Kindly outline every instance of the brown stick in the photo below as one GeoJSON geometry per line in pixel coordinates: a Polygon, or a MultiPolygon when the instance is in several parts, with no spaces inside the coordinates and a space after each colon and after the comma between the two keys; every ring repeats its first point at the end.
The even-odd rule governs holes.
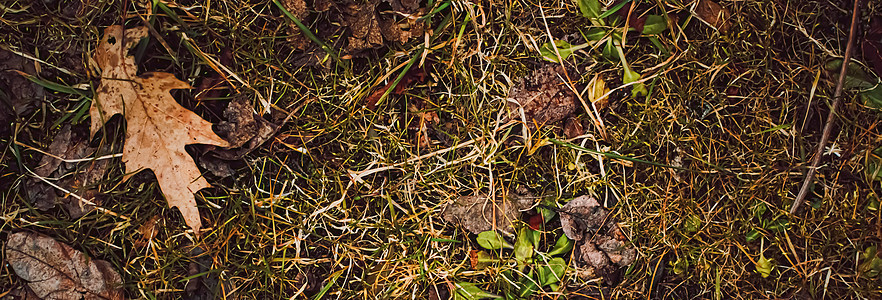
{"type": "Polygon", "coordinates": [[[845,52],[840,73],[833,97],[834,99],[826,120],[821,139],[818,145],[815,155],[812,160],[811,165],[790,211],[790,214],[795,214],[807,196],[809,187],[812,182],[832,130],[833,121],[836,115],[837,109],[841,101],[843,86],[847,73],[847,67],[850,61],[853,45],[857,30],[858,21],[860,14],[859,5],[861,0],[855,0],[848,41],[845,52]]]}

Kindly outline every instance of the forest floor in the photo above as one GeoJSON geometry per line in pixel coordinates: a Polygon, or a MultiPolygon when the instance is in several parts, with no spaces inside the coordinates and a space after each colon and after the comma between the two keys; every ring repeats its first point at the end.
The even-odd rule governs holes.
{"type": "Polygon", "coordinates": [[[852,1],[795,1],[669,0],[608,2],[595,0],[535,1],[388,0],[132,1],[46,0],[0,2],[0,239],[5,245],[0,266],[0,299],[44,297],[55,288],[133,299],[518,299],[755,299],[759,298],[846,299],[882,297],[882,219],[880,215],[882,136],[880,125],[882,51],[882,1],[862,3],[854,55],[830,139],[805,204],[790,213],[827,119],[848,39],[852,15],[852,1]],[[122,115],[89,113],[112,98],[105,87],[122,81],[140,92],[159,79],[163,71],[193,87],[170,91],[177,103],[213,124],[205,139],[221,139],[163,151],[166,143],[199,135],[194,124],[166,131],[147,143],[136,125],[170,109],[139,116],[136,105],[122,105],[122,115]],[[83,253],[99,265],[108,289],[99,291],[84,279],[87,269],[64,269],[27,251],[21,238],[48,237],[40,253],[83,253]],[[114,45],[133,61],[138,76],[120,80],[109,66],[127,61],[95,53],[114,45]],[[32,273],[43,266],[65,278],[58,287],[46,287],[48,279],[32,273]],[[180,160],[199,167],[194,176],[175,180],[180,160]],[[145,153],[146,167],[134,167],[132,150],[145,153]],[[184,156],[173,163],[154,158],[175,151],[184,156]],[[120,45],[113,37],[113,28],[129,28],[120,45]],[[192,215],[183,207],[195,192],[192,215]],[[127,34],[145,25],[142,37],[127,34]],[[177,186],[187,197],[170,196],[177,186]]]}

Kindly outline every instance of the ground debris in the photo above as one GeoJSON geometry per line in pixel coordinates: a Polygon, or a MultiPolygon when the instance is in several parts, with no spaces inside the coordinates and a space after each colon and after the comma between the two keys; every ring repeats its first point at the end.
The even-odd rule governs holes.
{"type": "MultiPolygon", "coordinates": [[[[345,53],[356,54],[364,50],[380,47],[386,42],[406,42],[412,38],[422,36],[425,31],[425,23],[418,19],[426,14],[426,8],[420,6],[420,2],[411,0],[368,0],[364,1],[342,0],[320,0],[313,3],[312,10],[321,13],[327,12],[328,17],[341,27],[347,31],[345,53]]],[[[304,24],[308,24],[307,20],[313,17],[309,12],[309,5],[303,0],[283,0],[282,5],[304,24]]],[[[305,50],[315,46],[310,46],[311,41],[302,34],[297,26],[292,22],[289,26],[290,36],[289,41],[293,48],[300,50],[305,50]]]]}
{"type": "Polygon", "coordinates": [[[262,145],[276,134],[280,126],[269,121],[255,113],[249,98],[242,94],[238,94],[229,104],[223,113],[226,120],[217,123],[217,134],[229,142],[229,147],[223,147],[209,146],[206,154],[199,157],[199,164],[214,175],[222,178],[232,176],[234,172],[230,162],[239,160],[249,153],[262,145]]]}
{"type": "Polygon", "coordinates": [[[604,208],[591,196],[583,195],[572,200],[561,208],[560,215],[561,225],[565,235],[569,238],[576,241],[578,246],[576,259],[584,264],[585,270],[579,274],[588,278],[603,277],[624,266],[630,265],[636,259],[636,250],[629,245],[627,240],[616,223],[609,219],[609,211],[604,208]]]}
{"type": "Polygon", "coordinates": [[[28,232],[22,232],[9,235],[6,246],[6,260],[18,276],[28,282],[28,287],[41,299],[73,300],[86,299],[123,299],[122,281],[120,276],[107,261],[90,259],[85,254],[51,238],[40,234],[28,232]]]}
{"type": "Polygon", "coordinates": [[[703,22],[723,33],[728,32],[732,25],[730,20],[731,14],[728,9],[717,3],[711,0],[699,0],[694,9],[695,15],[703,22]]]}
{"type": "Polygon", "coordinates": [[[445,220],[451,223],[460,225],[467,230],[475,234],[493,229],[497,229],[509,233],[514,233],[512,222],[520,218],[520,211],[529,208],[533,203],[533,197],[527,193],[519,194],[509,193],[507,197],[497,195],[495,200],[490,199],[487,194],[482,194],[467,196],[462,196],[455,201],[447,204],[442,210],[442,215],[445,220]]]}
{"type": "Polygon", "coordinates": [[[107,153],[111,151],[107,145],[99,152],[97,148],[89,147],[87,143],[85,129],[81,130],[74,129],[69,125],[64,125],[55,137],[34,171],[36,175],[46,180],[53,180],[54,184],[80,197],[75,197],[56,188],[38,178],[32,178],[28,180],[29,186],[28,193],[30,199],[36,208],[43,210],[47,210],[61,204],[72,218],[79,218],[95,209],[94,204],[100,205],[103,201],[102,194],[94,187],[105,175],[110,160],[106,159],[77,162],[65,162],[61,159],[74,160],[83,159],[101,153],[107,153]],[[92,203],[86,203],[81,199],[85,199],[92,203]]]}
{"type": "Polygon", "coordinates": [[[147,36],[148,29],[144,27],[129,29],[116,25],[106,28],[92,59],[102,69],[102,78],[90,110],[91,124],[91,135],[95,134],[109,118],[116,114],[122,114],[126,121],[126,135],[122,159],[128,172],[149,169],[153,170],[162,192],[170,207],[177,207],[181,212],[188,226],[198,234],[201,227],[201,221],[193,193],[210,186],[185,148],[188,144],[206,144],[226,147],[230,144],[212,131],[212,124],[179,104],[170,93],[172,89],[190,89],[191,85],[176,78],[173,74],[161,72],[148,72],[139,75],[134,58],[128,51],[143,37],[147,36]]]}
{"type": "Polygon", "coordinates": [[[564,66],[556,64],[546,64],[520,80],[510,90],[507,103],[510,119],[525,121],[529,127],[534,129],[538,126],[554,123],[565,119],[575,112],[577,108],[577,97],[565,83],[566,79],[564,66]]]}
{"type": "Polygon", "coordinates": [[[10,135],[12,127],[8,125],[14,118],[28,114],[32,112],[36,106],[36,102],[42,100],[46,94],[45,90],[37,84],[30,81],[15,71],[17,71],[32,75],[38,75],[33,63],[22,57],[4,49],[0,49],[0,136],[10,135]]]}

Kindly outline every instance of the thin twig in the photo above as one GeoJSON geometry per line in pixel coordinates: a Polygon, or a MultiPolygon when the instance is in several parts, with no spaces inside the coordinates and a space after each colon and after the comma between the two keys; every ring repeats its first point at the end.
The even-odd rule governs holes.
{"type": "Polygon", "coordinates": [[[832,130],[833,121],[836,115],[837,108],[840,105],[843,87],[847,72],[847,67],[850,61],[860,13],[859,6],[861,0],[855,0],[848,41],[845,52],[837,84],[834,92],[833,101],[823,131],[822,136],[803,183],[790,211],[790,214],[795,214],[807,196],[809,187],[812,182],[832,130]]]}

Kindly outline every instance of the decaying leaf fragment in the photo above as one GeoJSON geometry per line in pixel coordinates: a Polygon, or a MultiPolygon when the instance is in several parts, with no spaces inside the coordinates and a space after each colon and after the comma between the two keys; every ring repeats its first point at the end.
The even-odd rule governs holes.
{"type": "Polygon", "coordinates": [[[501,230],[508,233],[513,233],[512,222],[518,219],[520,215],[520,211],[530,207],[533,201],[529,195],[523,196],[509,193],[508,197],[501,197],[497,196],[496,199],[491,199],[485,194],[459,197],[455,202],[449,203],[442,209],[442,214],[444,219],[449,222],[460,225],[467,230],[475,234],[494,229],[501,230]]]}
{"type": "Polygon", "coordinates": [[[190,89],[190,85],[175,78],[172,74],[159,72],[145,73],[138,76],[134,58],[127,55],[129,49],[147,34],[147,29],[143,27],[126,30],[121,26],[109,26],[92,57],[102,71],[101,80],[90,112],[91,120],[91,136],[95,134],[112,115],[122,113],[126,121],[126,138],[122,159],[128,173],[124,181],[140,170],[151,169],[155,174],[163,194],[171,207],[178,207],[187,223],[198,235],[201,223],[193,194],[209,185],[184,147],[189,144],[209,144],[225,147],[229,144],[213,132],[210,123],[178,104],[170,94],[171,89],[190,89]]]}
{"type": "Polygon", "coordinates": [[[620,267],[630,265],[636,259],[636,250],[627,243],[627,239],[613,220],[609,220],[609,211],[602,207],[595,198],[585,195],[572,200],[561,208],[560,215],[561,225],[565,235],[569,238],[576,241],[578,249],[576,258],[585,265],[586,272],[581,273],[589,277],[601,277],[611,273],[620,267]]]}
{"type": "Polygon", "coordinates": [[[28,232],[22,232],[9,235],[6,247],[6,260],[18,276],[28,282],[28,287],[41,299],[72,300],[89,299],[123,299],[122,282],[120,275],[116,272],[108,262],[101,260],[92,260],[83,253],[44,235],[28,232]]]}
{"type": "Polygon", "coordinates": [[[695,6],[694,11],[695,15],[703,22],[724,33],[728,31],[731,27],[730,17],[732,16],[729,10],[717,3],[711,0],[699,0],[695,6]]]}
{"type": "Polygon", "coordinates": [[[564,68],[558,64],[546,64],[524,78],[520,78],[509,94],[507,104],[510,119],[525,121],[529,127],[535,129],[536,124],[540,126],[557,122],[566,118],[575,112],[577,108],[577,100],[576,96],[565,83],[564,68]]]}
{"type": "Polygon", "coordinates": [[[85,133],[80,134],[80,130],[72,129],[72,125],[65,125],[55,136],[39,163],[34,170],[34,174],[42,178],[29,178],[28,183],[29,187],[27,191],[30,199],[35,207],[41,210],[47,210],[61,204],[72,218],[79,218],[95,209],[94,203],[100,205],[104,197],[94,186],[102,179],[109,164],[109,160],[105,159],[76,162],[65,162],[61,159],[73,160],[81,159],[110,152],[109,146],[105,144],[99,149],[88,146],[85,133]],[[47,183],[42,180],[53,182],[54,186],[47,183]],[[68,192],[78,195],[78,197],[71,196],[68,192]],[[56,186],[66,190],[59,190],[56,186]],[[86,199],[88,203],[81,200],[86,199]]]}

